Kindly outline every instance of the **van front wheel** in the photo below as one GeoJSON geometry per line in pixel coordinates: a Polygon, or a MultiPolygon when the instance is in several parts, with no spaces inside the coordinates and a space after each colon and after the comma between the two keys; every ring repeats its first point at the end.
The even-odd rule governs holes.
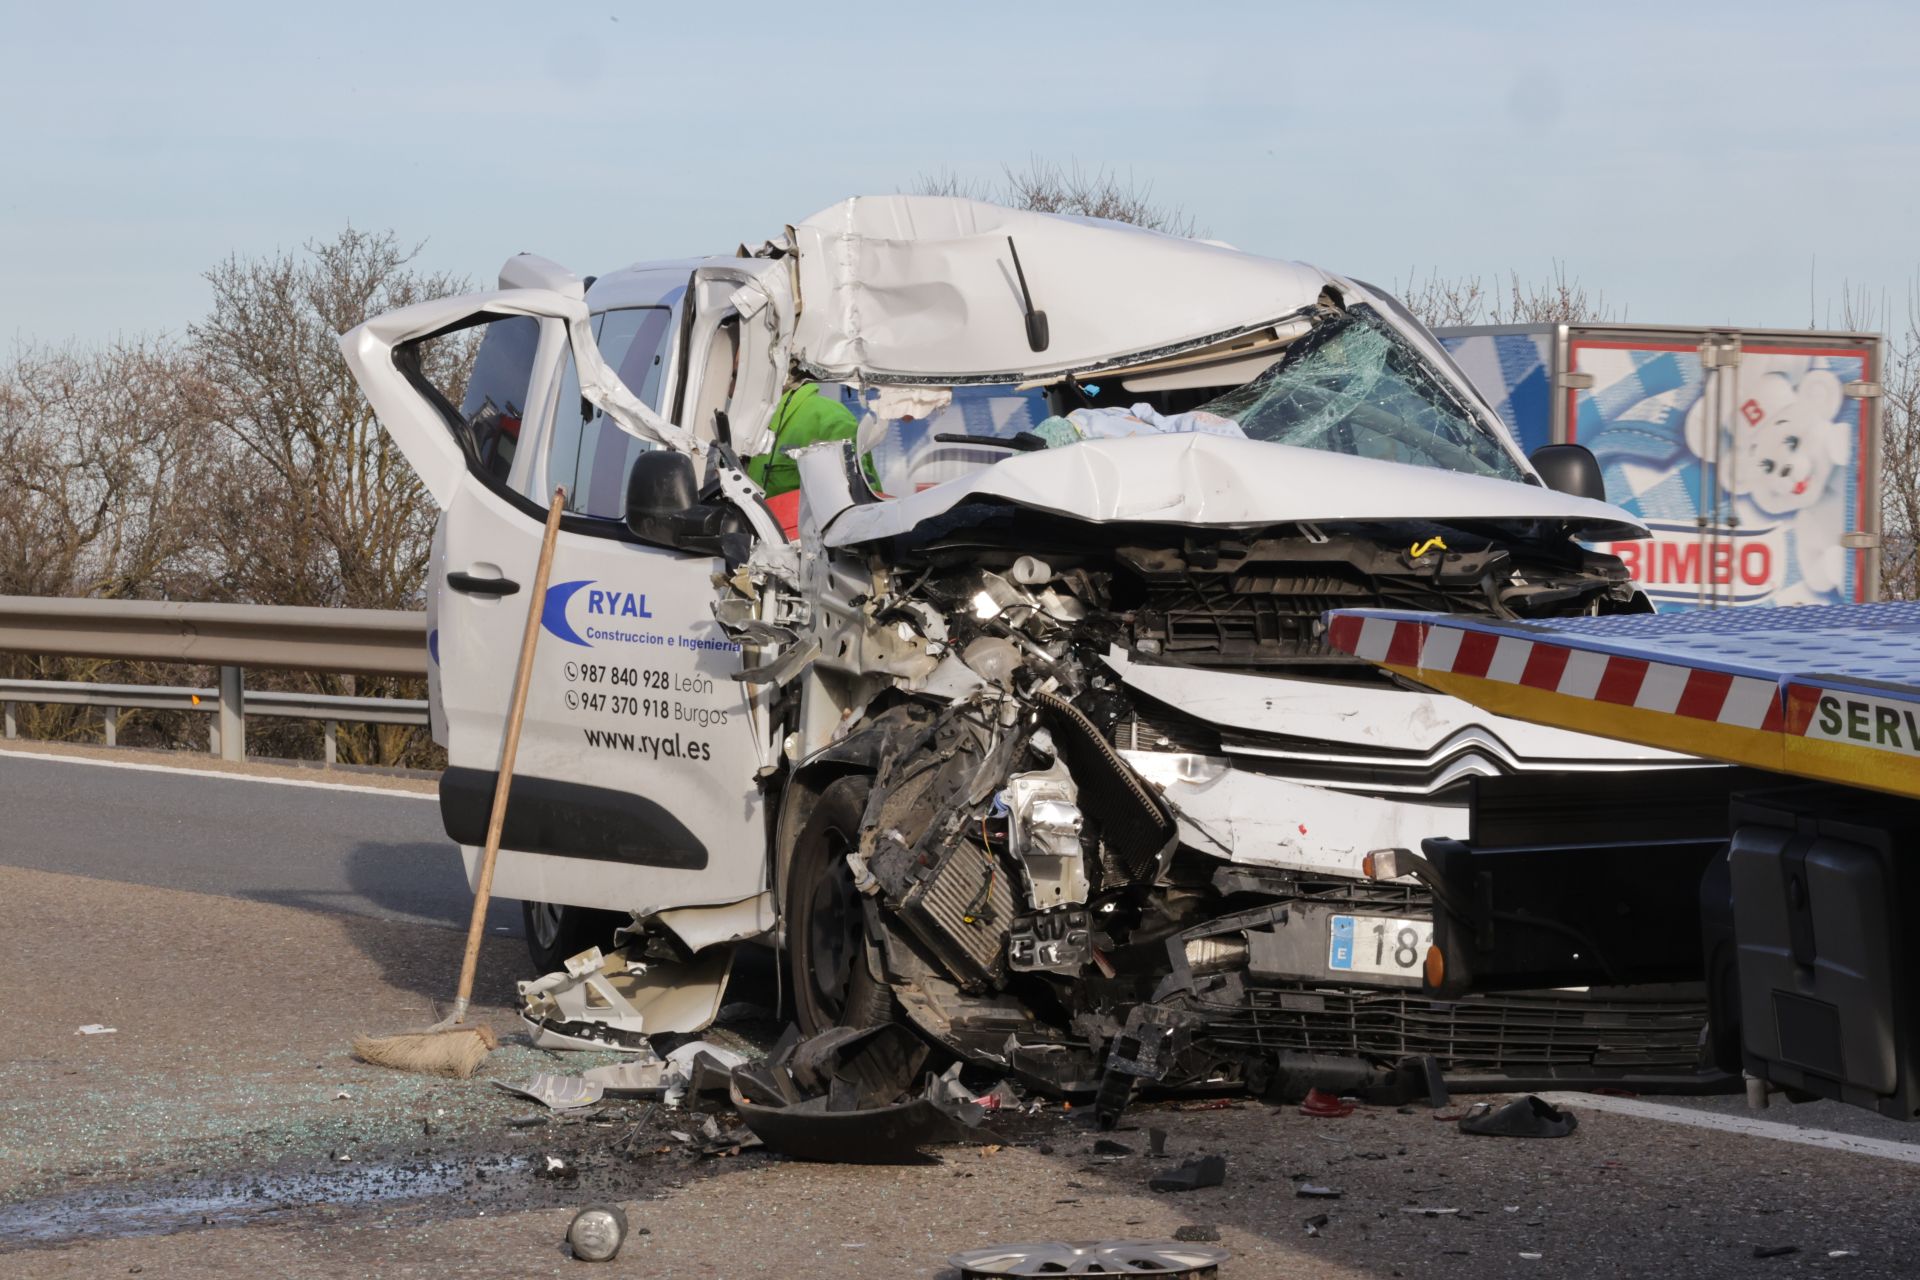
{"type": "Polygon", "coordinates": [[[796,1014],[802,1031],[809,1036],[834,1027],[865,1028],[895,1021],[898,1009],[890,988],[873,977],[868,964],[864,910],[845,856],[857,846],[870,780],[858,775],[837,779],[824,790],[795,843],[787,873],[785,922],[796,1014]]]}

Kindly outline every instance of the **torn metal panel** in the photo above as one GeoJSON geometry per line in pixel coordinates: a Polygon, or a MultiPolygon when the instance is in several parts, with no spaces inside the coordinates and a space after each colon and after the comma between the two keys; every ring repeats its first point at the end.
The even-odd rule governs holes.
{"type": "Polygon", "coordinates": [[[712,906],[681,908],[662,911],[651,917],[650,921],[673,933],[691,952],[700,952],[711,946],[765,936],[777,927],[777,914],[771,893],[764,892],[739,902],[712,906]]]}
{"type": "Polygon", "coordinates": [[[1126,752],[1123,757],[1148,780],[1158,785],[1178,816],[1184,838],[1199,849],[1211,847],[1235,861],[1288,868],[1315,874],[1360,876],[1362,859],[1370,849],[1394,846],[1416,848],[1420,837],[1466,833],[1467,814],[1464,808],[1349,794],[1236,769],[1224,759],[1160,752],[1126,752]]]}
{"type": "Polygon", "coordinates": [[[1008,382],[1113,362],[1145,351],[1204,343],[1229,333],[1266,325],[1312,304],[1334,278],[1314,268],[1112,222],[1032,213],[964,199],[897,195],[850,198],[790,227],[803,308],[795,332],[795,356],[823,377],[877,381],[994,376],[1008,382]],[[1036,353],[1024,322],[1027,296],[1049,319],[1049,342],[1036,353]],[[1028,288],[1022,291],[1013,260],[1017,252],[1028,288]]]}
{"type": "Polygon", "coordinates": [[[343,357],[386,431],[404,453],[436,507],[445,512],[468,471],[469,460],[461,444],[431,405],[395,372],[394,351],[405,342],[472,319],[477,313],[533,316],[563,324],[588,314],[582,299],[545,289],[518,288],[495,293],[447,298],[403,308],[368,320],[339,338],[343,357]]]}

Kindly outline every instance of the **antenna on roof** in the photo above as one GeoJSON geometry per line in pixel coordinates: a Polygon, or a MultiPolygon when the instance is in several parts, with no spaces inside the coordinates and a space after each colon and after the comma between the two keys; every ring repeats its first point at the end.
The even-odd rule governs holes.
{"type": "Polygon", "coordinates": [[[1009,236],[1008,243],[1024,305],[1027,339],[1031,350],[1036,353],[1044,352],[1048,348],[1050,339],[1048,322],[1046,313],[1035,309],[1013,237],[1009,236]]]}

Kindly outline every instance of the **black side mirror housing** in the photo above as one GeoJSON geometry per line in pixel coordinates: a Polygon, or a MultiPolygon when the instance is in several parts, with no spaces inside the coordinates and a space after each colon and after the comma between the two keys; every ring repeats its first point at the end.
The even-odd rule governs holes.
{"type": "Polygon", "coordinates": [[[640,521],[678,514],[693,506],[698,501],[698,486],[692,458],[678,450],[662,448],[644,451],[636,459],[627,484],[627,520],[630,528],[640,521]]]}
{"type": "Polygon", "coordinates": [[[628,480],[626,522],[631,533],[645,542],[678,550],[711,555],[733,555],[723,540],[731,538],[743,556],[748,527],[743,516],[728,504],[701,502],[692,458],[676,449],[646,450],[636,459],[628,480]]]}
{"type": "Polygon", "coordinates": [[[1537,449],[1530,457],[1530,461],[1547,488],[1577,496],[1602,501],[1606,500],[1604,478],[1596,458],[1590,450],[1579,444],[1551,444],[1537,449]]]}

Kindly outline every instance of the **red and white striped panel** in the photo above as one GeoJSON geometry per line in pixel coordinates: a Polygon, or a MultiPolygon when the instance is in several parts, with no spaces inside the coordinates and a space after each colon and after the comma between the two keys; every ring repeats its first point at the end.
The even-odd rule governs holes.
{"type": "Polygon", "coordinates": [[[1708,721],[1738,728],[1779,732],[1785,727],[1778,684],[1771,680],[1572,648],[1554,643],[1439,624],[1374,617],[1334,617],[1327,637],[1334,647],[1369,661],[1414,673],[1466,676],[1556,693],[1566,696],[1708,721]]]}

